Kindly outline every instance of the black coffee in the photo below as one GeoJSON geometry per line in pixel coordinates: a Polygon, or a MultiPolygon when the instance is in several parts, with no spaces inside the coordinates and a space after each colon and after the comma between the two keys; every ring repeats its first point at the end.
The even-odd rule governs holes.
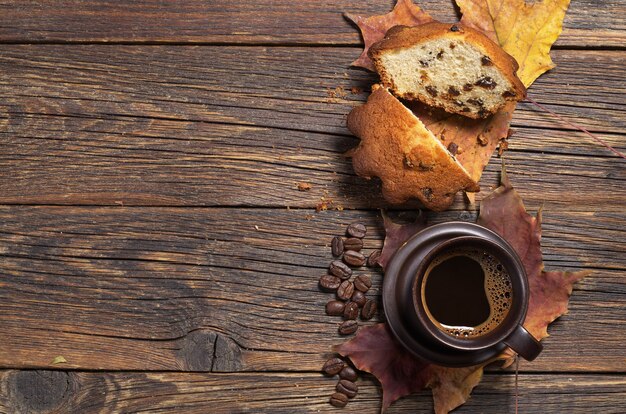
{"type": "Polygon", "coordinates": [[[492,255],[480,250],[464,249],[450,251],[437,256],[427,268],[422,284],[421,295],[428,315],[435,325],[444,332],[455,337],[468,338],[483,335],[493,330],[504,320],[510,309],[513,295],[510,277],[502,264],[492,255]]]}

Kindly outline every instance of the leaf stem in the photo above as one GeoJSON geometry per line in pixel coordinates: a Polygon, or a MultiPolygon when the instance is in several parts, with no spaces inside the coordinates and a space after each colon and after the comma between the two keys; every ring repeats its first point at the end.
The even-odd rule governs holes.
{"type": "Polygon", "coordinates": [[[519,392],[518,385],[519,365],[519,355],[516,354],[515,357],[515,414],[518,414],[518,402],[519,392]]]}
{"type": "Polygon", "coordinates": [[[526,96],[526,100],[532,103],[541,109],[547,112],[560,120],[570,126],[583,132],[602,145],[620,157],[626,159],[625,155],[611,146],[601,139],[597,137],[591,133],[586,129],[571,122],[532,99],[530,96],[526,96]]]}

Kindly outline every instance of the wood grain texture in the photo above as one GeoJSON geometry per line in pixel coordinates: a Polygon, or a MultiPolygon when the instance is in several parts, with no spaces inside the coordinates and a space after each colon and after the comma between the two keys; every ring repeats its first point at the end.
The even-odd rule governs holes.
{"type": "MultiPolygon", "coordinates": [[[[358,142],[345,127],[345,114],[364,101],[376,76],[347,66],[360,54],[361,37],[341,12],[368,15],[387,13],[395,1],[243,1],[203,0],[157,1],[0,1],[0,249],[0,369],[0,413],[117,413],[121,412],[254,413],[336,412],[327,402],[336,382],[319,372],[333,345],[345,339],[336,333],[339,319],[323,315],[324,304],[334,296],[318,291],[317,281],[331,259],[329,240],[356,219],[369,225],[365,251],[381,247],[383,231],[377,207],[385,207],[378,184],[356,177],[343,153],[358,142]],[[315,206],[328,201],[345,210],[314,213],[315,206]],[[297,182],[311,183],[311,191],[297,191],[297,182]],[[59,355],[68,362],[52,364],[59,355]]],[[[534,363],[520,363],[520,412],[626,413],[625,227],[626,173],[623,162],[578,132],[525,102],[516,111],[506,164],[511,178],[532,212],[544,205],[543,251],[547,269],[592,270],[593,274],[575,286],[568,314],[551,325],[544,352],[534,363]]],[[[624,151],[625,41],[625,0],[573,0],[552,56],[558,67],[540,78],[529,91],[531,97],[624,151]]],[[[514,412],[514,371],[491,367],[469,401],[456,412],[514,412]]],[[[359,380],[359,394],[343,412],[378,412],[381,400],[380,389],[370,375],[359,380]]],[[[432,413],[430,391],[394,403],[390,413],[432,413]]],[[[429,215],[429,221],[476,220],[476,206],[467,206],[459,195],[452,211],[429,215]]],[[[450,0],[418,0],[437,20],[452,21],[458,17],[450,0]]],[[[483,176],[481,199],[498,183],[500,160],[494,157],[483,176]]],[[[369,297],[380,299],[382,272],[365,268],[374,281],[369,297]]]]}
{"type": "MultiPolygon", "coordinates": [[[[369,225],[366,253],[382,245],[382,225],[377,211],[353,211],[313,213],[307,210],[194,208],[34,207],[0,207],[0,332],[0,366],[14,368],[51,367],[52,358],[62,354],[68,362],[63,368],[103,370],[242,371],[318,371],[333,345],[345,339],[336,334],[340,318],[324,316],[324,304],[334,295],[319,292],[317,282],[332,259],[328,245],[333,235],[341,234],[348,223],[359,220],[369,225]]],[[[576,285],[568,314],[552,325],[543,355],[531,364],[520,364],[524,371],[603,371],[626,372],[623,307],[626,290],[623,272],[626,267],[626,244],[621,236],[620,217],[614,214],[574,213],[544,210],[544,241],[546,266],[550,269],[594,269],[593,275],[576,285]]],[[[449,212],[429,215],[432,223],[457,219],[474,220],[469,212],[449,212]]],[[[378,297],[382,275],[376,270],[364,270],[375,280],[369,296],[378,297]]]]}
{"type": "MultiPolygon", "coordinates": [[[[317,373],[289,374],[281,373],[247,374],[149,373],[103,372],[20,371],[0,370],[0,412],[20,413],[31,412],[64,413],[70,412],[91,413],[145,412],[154,413],[184,412],[189,413],[295,413],[338,412],[328,402],[329,395],[333,392],[336,380],[317,373]]],[[[615,375],[523,375],[519,377],[519,412],[623,413],[626,408],[626,377],[615,375]]],[[[515,412],[514,388],[515,375],[486,375],[468,402],[454,413],[492,413],[515,412]]],[[[377,413],[380,409],[380,388],[369,375],[358,381],[359,393],[341,412],[350,413],[377,413]]],[[[393,404],[387,413],[432,413],[432,403],[429,390],[400,400],[393,404]]]]}
{"type": "MultiPolygon", "coordinates": [[[[140,0],[131,4],[109,0],[105,1],[85,0],[77,3],[69,0],[55,1],[21,1],[17,7],[14,2],[3,0],[0,4],[0,42],[184,42],[350,44],[360,44],[359,32],[341,16],[344,11],[365,16],[389,12],[396,1],[335,1],[327,0],[317,1],[277,2],[269,0],[260,0],[253,3],[242,0],[231,1],[225,0],[181,0],[174,2],[164,2],[156,0],[140,0]]],[[[623,47],[626,38],[624,21],[614,17],[626,15],[626,4],[620,0],[578,0],[572,2],[564,22],[564,31],[555,45],[564,46],[623,47]]],[[[418,0],[418,4],[436,19],[452,22],[458,19],[453,1],[449,0],[418,0]]]]}
{"type": "MultiPolygon", "coordinates": [[[[378,184],[356,177],[343,153],[358,142],[345,127],[345,115],[366,98],[366,90],[376,78],[359,70],[346,70],[347,63],[359,53],[356,48],[299,48],[138,46],[38,46],[5,46],[0,61],[0,124],[4,150],[0,154],[0,168],[7,173],[0,177],[0,203],[16,204],[176,205],[197,206],[285,206],[313,208],[326,196],[345,208],[372,208],[384,206],[378,184]],[[311,192],[297,192],[296,182],[311,182],[311,192]],[[346,93],[346,97],[328,96],[335,87],[346,93]]],[[[581,133],[569,130],[560,122],[524,102],[514,115],[514,134],[506,160],[527,203],[582,211],[599,210],[620,212],[626,192],[624,163],[581,133]]],[[[530,91],[532,96],[568,118],[592,130],[615,147],[624,150],[623,77],[622,52],[559,51],[554,54],[558,68],[539,79],[530,91]]],[[[482,181],[484,195],[497,181],[500,161],[493,159],[482,181]]],[[[465,208],[461,196],[453,209],[465,208]]]]}

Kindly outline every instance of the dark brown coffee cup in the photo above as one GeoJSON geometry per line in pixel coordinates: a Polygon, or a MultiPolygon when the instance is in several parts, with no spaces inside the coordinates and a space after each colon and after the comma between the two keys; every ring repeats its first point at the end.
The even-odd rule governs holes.
{"type": "MultiPolygon", "coordinates": [[[[542,346],[522,325],[527,312],[529,295],[527,278],[521,261],[511,246],[497,234],[479,225],[462,222],[450,222],[429,227],[414,236],[398,250],[387,266],[383,289],[383,305],[388,324],[400,343],[417,356],[436,364],[450,366],[468,366],[478,364],[493,358],[509,347],[528,360],[533,360],[542,351],[542,346]],[[509,300],[497,303],[506,310],[499,313],[492,311],[480,328],[468,327],[463,332],[442,323],[429,311],[428,301],[433,309],[466,305],[457,297],[443,303],[432,303],[441,300],[444,296],[428,296],[425,286],[429,279],[436,277],[432,266],[449,256],[476,255],[480,253],[500,269],[497,277],[507,281],[507,285],[497,285],[495,291],[501,298],[505,292],[509,300]]],[[[475,298],[464,295],[470,305],[475,298]]],[[[490,288],[491,295],[495,290],[490,288]]]]}

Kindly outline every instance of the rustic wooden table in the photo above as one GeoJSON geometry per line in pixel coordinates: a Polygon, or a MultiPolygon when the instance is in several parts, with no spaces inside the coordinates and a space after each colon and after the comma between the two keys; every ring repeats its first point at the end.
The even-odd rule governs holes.
{"type": "MultiPolygon", "coordinates": [[[[328,242],[349,223],[359,219],[370,227],[366,248],[380,247],[383,235],[378,208],[385,206],[376,183],[357,178],[342,153],[358,141],[345,128],[346,112],[364,100],[375,76],[347,66],[360,52],[360,35],[340,14],[345,11],[365,15],[386,13],[392,1],[253,1],[200,0],[115,2],[58,0],[54,1],[0,1],[0,413],[185,412],[304,412],[335,411],[327,402],[336,382],[319,373],[332,345],[343,340],[336,333],[337,319],[323,315],[329,295],[318,292],[317,281],[331,259],[328,242]],[[315,212],[323,196],[344,210],[315,212]],[[311,191],[297,191],[297,182],[311,183],[311,191]],[[332,96],[337,87],[349,92],[332,96]],[[59,355],[68,362],[52,364],[59,355]]],[[[516,110],[507,161],[510,176],[532,212],[544,206],[544,256],[548,269],[591,269],[594,273],[575,287],[568,314],[552,325],[543,353],[534,363],[520,363],[519,412],[626,413],[626,317],[625,162],[577,131],[525,102],[516,110]]],[[[534,98],[624,152],[626,0],[574,0],[565,20],[565,28],[551,55],[558,67],[540,78],[529,91],[534,98]]],[[[514,406],[514,373],[493,368],[458,413],[511,413],[514,406]]],[[[369,376],[345,412],[377,412],[382,391],[369,376]]],[[[432,412],[429,391],[394,403],[390,412],[432,412]]],[[[453,22],[456,13],[449,0],[419,0],[435,18],[453,22]]],[[[432,222],[476,217],[460,197],[449,212],[429,215],[432,222]]],[[[483,176],[481,198],[498,182],[499,160],[495,155],[483,176]]],[[[375,294],[380,293],[382,274],[371,270],[375,294]]]]}

